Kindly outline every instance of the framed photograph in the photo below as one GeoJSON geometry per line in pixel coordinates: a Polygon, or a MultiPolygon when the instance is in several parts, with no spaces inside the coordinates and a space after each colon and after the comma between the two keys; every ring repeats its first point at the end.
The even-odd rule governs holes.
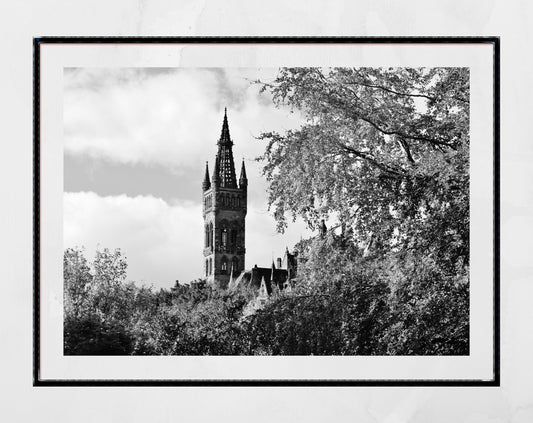
{"type": "Polygon", "coordinates": [[[499,39],[495,37],[433,38],[242,38],[155,37],[85,38],[46,37],[34,39],[34,386],[141,386],[499,386],[499,39]]]}

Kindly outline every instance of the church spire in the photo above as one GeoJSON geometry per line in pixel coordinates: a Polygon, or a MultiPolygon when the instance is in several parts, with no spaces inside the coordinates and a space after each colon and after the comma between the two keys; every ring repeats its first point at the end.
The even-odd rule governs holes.
{"type": "Polygon", "coordinates": [[[227,110],[225,107],[225,111],[220,138],[218,142],[218,169],[216,170],[219,176],[220,186],[230,188],[237,188],[237,183],[232,148],[233,143],[230,137],[229,126],[227,116],[227,110]]]}
{"type": "Polygon", "coordinates": [[[244,158],[242,162],[240,177],[239,180],[239,186],[241,189],[247,187],[248,183],[246,172],[244,158]]]}
{"type": "Polygon", "coordinates": [[[227,108],[225,108],[225,110],[222,127],[221,134],[218,144],[221,145],[227,145],[232,146],[233,144],[230,137],[229,126],[227,116],[227,108]]]}
{"type": "Polygon", "coordinates": [[[206,160],[206,164],[204,180],[202,185],[203,191],[205,191],[209,189],[211,185],[209,174],[208,162],[206,160]]]}

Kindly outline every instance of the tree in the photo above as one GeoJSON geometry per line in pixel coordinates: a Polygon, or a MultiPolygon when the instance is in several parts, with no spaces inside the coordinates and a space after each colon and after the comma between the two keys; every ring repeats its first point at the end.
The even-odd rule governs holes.
{"type": "Polygon", "coordinates": [[[66,315],[78,317],[88,312],[90,305],[88,298],[88,291],[90,290],[92,279],[93,279],[88,262],[84,256],[84,250],[77,248],[69,248],[64,251],[63,274],[64,282],[63,286],[64,292],[64,309],[66,315]]]}
{"type": "Polygon", "coordinates": [[[376,355],[386,353],[386,345],[382,341],[386,328],[390,321],[389,307],[387,303],[388,286],[380,277],[368,275],[352,268],[344,271],[342,276],[334,275],[332,280],[326,277],[309,286],[301,284],[291,292],[270,300],[265,306],[250,317],[248,329],[255,354],[276,355],[376,355]]]}
{"type": "Polygon", "coordinates": [[[126,260],[118,249],[111,253],[108,249],[97,250],[95,258],[90,264],[84,256],[84,250],[79,248],[70,248],[64,251],[64,347],[65,354],[87,354],[91,355],[108,354],[130,354],[133,341],[130,331],[131,320],[135,314],[136,299],[143,303],[134,284],[125,284],[127,264],[126,260]]]}
{"type": "Polygon", "coordinates": [[[281,231],[287,224],[287,216],[302,216],[311,228],[317,228],[322,219],[336,218],[358,242],[374,239],[374,249],[396,250],[423,249],[438,256],[449,266],[460,260],[468,264],[469,214],[468,203],[469,117],[469,71],[465,68],[398,69],[350,68],[282,68],[273,83],[262,83],[262,89],[271,93],[274,103],[298,109],[306,119],[300,129],[282,133],[271,132],[260,134],[259,139],[267,141],[266,151],[261,158],[269,185],[269,202],[281,231]]]}
{"type": "Polygon", "coordinates": [[[422,355],[426,354],[447,355],[464,355],[469,353],[469,270],[458,263],[455,275],[444,270],[432,257],[417,256],[416,259],[410,258],[402,261],[387,259],[379,267],[382,272],[382,277],[388,280],[391,292],[388,300],[390,315],[387,326],[381,337],[380,342],[387,354],[398,355],[422,355]]]}
{"type": "Polygon", "coordinates": [[[64,355],[128,355],[131,353],[134,340],[132,336],[126,328],[119,322],[103,322],[94,315],[86,315],[77,317],[66,315],[64,321],[64,355]]]}
{"type": "Polygon", "coordinates": [[[268,339],[288,353],[293,348],[301,351],[305,312],[303,303],[312,308],[315,322],[330,321],[325,327],[314,323],[312,331],[327,331],[339,353],[434,354],[468,354],[469,186],[469,71],[463,68],[406,69],[283,68],[273,82],[261,83],[262,90],[270,93],[275,104],[298,110],[305,119],[300,129],[281,132],[265,132],[258,137],[267,143],[265,153],[258,159],[264,163],[263,171],[269,183],[269,204],[282,232],[289,217],[301,216],[312,230],[320,228],[324,220],[341,227],[341,235],[330,234],[301,242],[302,255],[308,260],[298,269],[300,285],[307,287],[307,299],[291,308],[302,313],[287,313],[287,306],[273,303],[263,314],[273,310],[286,316],[292,331],[265,323],[258,339],[268,339]],[[321,297],[327,286],[327,297],[321,297]],[[334,303],[322,299],[335,298],[334,303]]]}
{"type": "Polygon", "coordinates": [[[250,299],[244,292],[220,292],[207,285],[204,280],[193,281],[189,284],[181,285],[177,282],[170,290],[161,289],[155,293],[151,287],[138,287],[132,282],[126,282],[127,261],[119,250],[111,251],[107,249],[98,250],[93,261],[89,263],[84,256],[84,249],[67,249],[64,254],[65,309],[64,324],[64,352],[68,355],[130,355],[222,355],[239,354],[249,351],[249,343],[240,321],[244,307],[250,299]]]}
{"type": "Polygon", "coordinates": [[[92,284],[91,296],[94,307],[94,312],[99,316],[102,321],[124,320],[131,316],[133,300],[135,294],[136,288],[134,284],[126,284],[127,270],[127,262],[119,248],[112,251],[105,248],[102,250],[97,250],[93,262],[94,276],[92,284]]]}

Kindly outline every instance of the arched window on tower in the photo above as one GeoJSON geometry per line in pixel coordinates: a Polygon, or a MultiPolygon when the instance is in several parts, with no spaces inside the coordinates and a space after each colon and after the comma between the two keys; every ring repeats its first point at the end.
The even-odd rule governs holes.
{"type": "Polygon", "coordinates": [[[209,261],[209,269],[208,273],[210,276],[213,272],[213,267],[212,258],[210,258],[209,261]]]}
{"type": "Polygon", "coordinates": [[[205,275],[208,276],[209,274],[209,262],[206,258],[205,265],[205,275]]]}
{"type": "Polygon", "coordinates": [[[205,247],[209,247],[209,229],[208,225],[205,225],[205,234],[204,232],[205,239],[204,243],[205,247]]]}
{"type": "Polygon", "coordinates": [[[239,259],[237,257],[233,257],[232,261],[232,265],[234,273],[235,276],[239,270],[239,259]]]}
{"type": "Polygon", "coordinates": [[[212,221],[210,224],[209,222],[208,235],[208,247],[212,249],[213,245],[213,226],[212,221]]]}
{"type": "Polygon", "coordinates": [[[227,256],[223,256],[221,260],[221,272],[222,274],[226,274],[228,269],[228,261],[226,257],[227,256]]]}
{"type": "Polygon", "coordinates": [[[230,195],[228,192],[226,195],[226,206],[229,207],[230,207],[231,203],[230,202],[230,195]]]}

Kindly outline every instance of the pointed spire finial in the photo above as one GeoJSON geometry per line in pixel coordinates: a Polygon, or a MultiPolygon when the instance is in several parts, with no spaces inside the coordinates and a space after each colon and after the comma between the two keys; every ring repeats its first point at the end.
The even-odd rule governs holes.
{"type": "Polygon", "coordinates": [[[246,173],[245,164],[244,158],[243,157],[242,163],[240,176],[239,181],[239,186],[241,189],[245,189],[247,187],[248,181],[246,173]]]}
{"type": "Polygon", "coordinates": [[[221,134],[218,144],[221,145],[229,145],[229,146],[233,145],[233,143],[230,136],[229,127],[227,116],[227,108],[225,108],[225,109],[221,134]]]}
{"type": "Polygon", "coordinates": [[[208,162],[206,160],[206,164],[204,180],[202,186],[204,191],[208,190],[210,188],[211,184],[209,174],[208,162]]]}
{"type": "Polygon", "coordinates": [[[233,143],[231,139],[227,115],[227,107],[225,109],[222,128],[220,137],[218,141],[218,166],[217,171],[219,180],[219,184],[221,187],[234,188],[238,188],[232,149],[233,143]]]}
{"type": "Polygon", "coordinates": [[[214,170],[213,173],[212,178],[212,182],[215,187],[217,187],[220,181],[220,176],[219,174],[220,170],[219,157],[217,153],[215,160],[214,170]]]}

